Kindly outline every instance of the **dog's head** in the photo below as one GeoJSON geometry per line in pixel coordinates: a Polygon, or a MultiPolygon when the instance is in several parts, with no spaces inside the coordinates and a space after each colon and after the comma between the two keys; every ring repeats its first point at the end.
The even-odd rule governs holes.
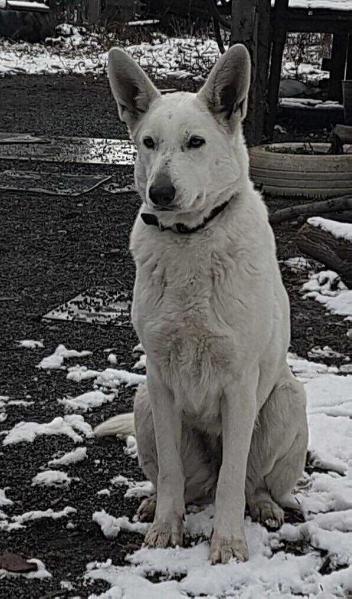
{"type": "Polygon", "coordinates": [[[241,121],[245,118],[250,78],[250,55],[242,44],[233,46],[218,60],[205,84],[198,94],[179,92],[162,96],[136,62],[120,49],[114,48],[109,53],[108,71],[111,88],[117,104],[120,117],[127,125],[138,151],[135,169],[135,177],[138,190],[143,200],[152,211],[163,211],[163,218],[200,214],[208,212],[216,205],[229,199],[241,186],[243,177],[247,177],[248,165],[241,132],[241,121]]]}

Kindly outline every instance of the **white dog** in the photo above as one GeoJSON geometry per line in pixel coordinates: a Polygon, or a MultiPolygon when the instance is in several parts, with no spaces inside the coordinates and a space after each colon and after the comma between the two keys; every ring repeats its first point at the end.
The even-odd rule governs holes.
{"type": "MultiPolygon", "coordinates": [[[[235,44],[221,57],[198,94],[180,92],[162,96],[137,64],[120,49],[111,49],[109,57],[109,79],[121,119],[127,124],[138,151],[135,169],[136,184],[143,203],[131,234],[131,248],[137,267],[132,314],[133,324],[147,354],[147,383],[137,391],[134,416],[140,463],[156,490],[156,502],[150,499],[142,504],[139,513],[143,520],[155,510],[155,517],[145,539],[151,548],[182,544],[185,504],[215,500],[215,519],[210,551],[211,562],[226,562],[231,558],[247,560],[248,552],[244,531],[245,500],[252,517],[270,526],[280,526],[284,516],[283,507],[292,506],[291,492],[303,470],[307,445],[307,429],[304,390],[287,367],[286,358],[289,341],[289,305],[278,267],[274,239],[264,204],[249,179],[247,150],[243,139],[241,122],[245,116],[250,76],[250,57],[244,46],[235,44]]],[[[112,418],[95,429],[98,435],[130,432],[134,429],[133,414],[112,418]]]]}

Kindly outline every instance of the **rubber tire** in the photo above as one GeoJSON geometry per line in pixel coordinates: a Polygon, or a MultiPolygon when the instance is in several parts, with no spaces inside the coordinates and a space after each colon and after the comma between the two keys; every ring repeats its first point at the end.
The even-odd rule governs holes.
{"type": "MultiPolygon", "coordinates": [[[[249,149],[250,163],[250,172],[252,180],[264,193],[275,196],[300,196],[306,198],[326,198],[348,194],[352,194],[352,154],[336,155],[315,155],[280,152],[279,149],[293,150],[302,147],[303,143],[279,143],[253,147],[249,149]],[[274,147],[276,151],[269,150],[274,147]]],[[[331,144],[313,143],[312,147],[318,151],[327,152],[331,144]]]]}

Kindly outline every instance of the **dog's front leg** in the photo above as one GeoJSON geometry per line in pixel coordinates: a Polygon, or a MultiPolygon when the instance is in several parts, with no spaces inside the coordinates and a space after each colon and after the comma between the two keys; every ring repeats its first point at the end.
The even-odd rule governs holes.
{"type": "Polygon", "coordinates": [[[245,486],[247,463],[253,429],[256,416],[256,390],[257,376],[246,381],[242,380],[240,384],[235,384],[226,390],[221,405],[223,448],[223,455],[216,493],[214,529],[210,549],[210,558],[212,563],[227,563],[232,557],[243,561],[248,559],[248,550],[244,532],[245,486]]]}
{"type": "Polygon", "coordinates": [[[147,368],[147,382],[152,410],[158,458],[157,501],[154,521],[145,538],[146,544],[152,547],[163,547],[181,545],[183,540],[183,521],[185,509],[184,498],[184,478],[181,454],[182,421],[180,411],[176,408],[173,395],[163,382],[157,368],[148,361],[147,368]]]}

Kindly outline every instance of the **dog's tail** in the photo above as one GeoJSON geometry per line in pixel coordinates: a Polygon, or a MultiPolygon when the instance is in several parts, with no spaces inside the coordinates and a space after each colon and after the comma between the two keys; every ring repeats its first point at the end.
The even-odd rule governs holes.
{"type": "Polygon", "coordinates": [[[97,437],[101,437],[106,436],[115,435],[118,437],[126,437],[130,435],[135,435],[135,429],[134,416],[133,412],[129,413],[122,414],[112,417],[99,425],[95,427],[94,432],[97,437]]]}

